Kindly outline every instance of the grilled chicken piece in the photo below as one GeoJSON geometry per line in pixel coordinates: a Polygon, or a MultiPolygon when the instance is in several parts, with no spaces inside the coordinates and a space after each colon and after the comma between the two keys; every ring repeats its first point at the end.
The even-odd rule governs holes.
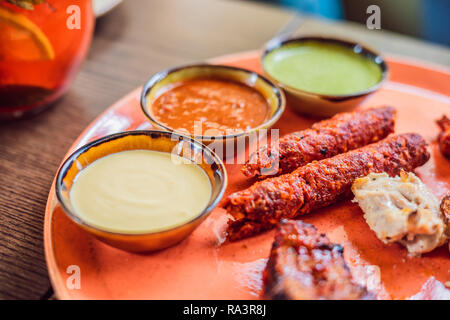
{"type": "Polygon", "coordinates": [[[446,239],[446,227],[443,216],[440,212],[438,199],[434,196],[414,173],[407,173],[403,171],[399,176],[393,178],[384,173],[372,173],[363,178],[356,179],[352,186],[352,190],[355,196],[355,200],[360,206],[364,213],[364,218],[380,240],[387,244],[398,242],[407,248],[411,255],[419,255],[430,251],[444,243],[446,239]]]}
{"type": "Polygon", "coordinates": [[[446,116],[444,115],[441,119],[436,121],[438,125],[441,129],[442,130],[440,133],[438,137],[438,141],[440,149],[442,154],[447,157],[450,158],[450,119],[446,116]]]}
{"type": "Polygon", "coordinates": [[[450,193],[443,198],[443,199],[440,206],[441,211],[445,218],[447,226],[447,234],[449,241],[449,252],[450,250],[450,193]]]}
{"type": "Polygon", "coordinates": [[[300,221],[288,220],[282,220],[277,230],[268,263],[263,275],[264,283],[264,298],[271,299],[310,300],[324,299],[333,300],[340,300],[373,299],[374,295],[368,292],[365,288],[358,285],[353,282],[351,273],[343,258],[343,248],[339,245],[333,245],[324,234],[320,234],[314,226],[300,221]]]}

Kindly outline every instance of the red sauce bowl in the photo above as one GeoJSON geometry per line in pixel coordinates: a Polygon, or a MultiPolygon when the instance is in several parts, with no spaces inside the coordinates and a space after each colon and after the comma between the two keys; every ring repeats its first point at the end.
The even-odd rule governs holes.
{"type": "Polygon", "coordinates": [[[225,152],[221,153],[218,146],[223,146],[226,151],[229,148],[224,146],[229,143],[236,145],[237,139],[245,138],[253,134],[257,133],[262,129],[268,129],[274,125],[281,116],[285,109],[285,98],[284,94],[280,88],[270,80],[252,71],[230,66],[205,64],[184,66],[162,71],[150,78],[144,86],[141,96],[141,106],[144,113],[151,123],[157,128],[167,131],[191,136],[193,138],[206,144],[217,143],[214,149],[219,156],[226,157],[225,152]],[[265,121],[256,127],[230,134],[218,135],[198,135],[191,133],[182,132],[170,127],[158,120],[153,111],[153,102],[170,87],[182,82],[198,79],[210,79],[230,81],[237,83],[243,84],[255,90],[263,96],[267,102],[269,111],[265,121]]]}

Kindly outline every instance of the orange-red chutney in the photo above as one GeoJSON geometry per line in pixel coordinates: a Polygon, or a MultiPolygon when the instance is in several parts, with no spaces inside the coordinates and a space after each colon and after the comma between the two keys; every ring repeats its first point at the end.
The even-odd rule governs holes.
{"type": "Polygon", "coordinates": [[[162,94],[151,104],[154,117],[161,123],[173,129],[199,135],[220,135],[246,131],[251,128],[255,128],[265,122],[269,115],[269,104],[262,94],[247,85],[232,81],[213,79],[196,79],[178,83],[162,94]]]}

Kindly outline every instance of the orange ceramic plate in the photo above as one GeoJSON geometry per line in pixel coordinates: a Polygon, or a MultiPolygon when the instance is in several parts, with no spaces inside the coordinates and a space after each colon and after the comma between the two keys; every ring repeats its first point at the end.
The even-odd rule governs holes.
{"type": "MultiPolygon", "coordinates": [[[[261,273],[265,266],[273,238],[273,231],[243,241],[222,244],[226,220],[224,210],[218,207],[204,223],[188,238],[176,246],[156,253],[146,254],[137,254],[121,251],[100,242],[79,228],[66,217],[57,203],[52,187],[47,203],[44,234],[46,259],[51,281],[57,297],[61,299],[255,299],[259,297],[262,285],[261,273]],[[80,290],[65,286],[73,264],[80,268],[80,290]]],[[[387,246],[377,239],[365,222],[358,206],[347,201],[305,216],[304,220],[315,225],[333,241],[345,245],[345,257],[353,271],[356,279],[378,293],[379,298],[392,299],[416,298],[421,299],[450,298],[450,291],[443,286],[450,278],[450,261],[448,249],[445,245],[420,258],[409,258],[405,250],[397,245],[387,246]]],[[[431,158],[427,164],[417,170],[418,174],[438,198],[450,190],[450,162],[439,153],[435,140],[439,130],[433,121],[446,113],[450,117],[450,73],[441,68],[394,59],[387,59],[391,71],[390,79],[383,88],[369,99],[366,106],[389,104],[398,108],[397,133],[414,131],[423,135],[431,144],[431,158]]],[[[114,132],[136,129],[146,129],[151,127],[142,113],[139,104],[140,89],[137,89],[108,109],[87,128],[70,149],[69,153],[79,146],[89,141],[114,132]]],[[[288,109],[275,126],[284,134],[309,127],[315,120],[299,116],[288,109]]],[[[257,52],[251,52],[214,60],[214,63],[223,63],[251,69],[261,73],[257,52]]],[[[246,188],[249,184],[239,171],[239,166],[227,165],[229,176],[228,193],[246,188]]]]}

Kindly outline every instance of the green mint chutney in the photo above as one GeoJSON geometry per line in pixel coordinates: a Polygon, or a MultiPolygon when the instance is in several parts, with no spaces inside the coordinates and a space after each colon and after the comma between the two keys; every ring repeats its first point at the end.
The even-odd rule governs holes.
{"type": "Polygon", "coordinates": [[[356,53],[350,48],[334,44],[311,41],[307,42],[288,44],[282,46],[268,53],[263,61],[264,67],[267,73],[276,80],[291,87],[313,93],[328,95],[346,95],[363,91],[377,84],[382,78],[382,72],[380,67],[370,59],[356,53]]]}

